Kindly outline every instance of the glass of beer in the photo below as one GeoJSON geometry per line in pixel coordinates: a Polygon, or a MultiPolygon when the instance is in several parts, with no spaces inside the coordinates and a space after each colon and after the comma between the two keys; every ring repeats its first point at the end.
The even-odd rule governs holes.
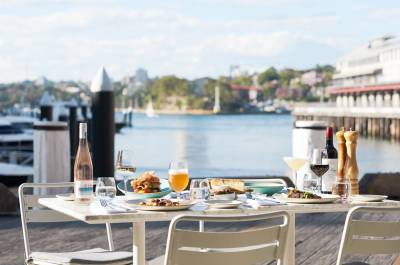
{"type": "Polygon", "coordinates": [[[189,174],[188,165],[186,161],[173,161],[170,163],[169,172],[169,184],[172,190],[176,192],[177,194],[177,198],[180,199],[180,192],[182,192],[187,186],[189,182],[189,174]]]}

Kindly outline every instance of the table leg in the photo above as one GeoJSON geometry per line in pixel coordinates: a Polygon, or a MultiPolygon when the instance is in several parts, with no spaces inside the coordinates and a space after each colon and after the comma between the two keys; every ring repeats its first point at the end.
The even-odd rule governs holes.
{"type": "Polygon", "coordinates": [[[291,212],[289,212],[289,217],[288,232],[288,236],[286,244],[284,259],[283,260],[282,265],[294,265],[295,263],[295,213],[291,212]]]}
{"type": "Polygon", "coordinates": [[[145,222],[134,222],[133,225],[133,265],[146,265],[145,250],[145,222]]]}

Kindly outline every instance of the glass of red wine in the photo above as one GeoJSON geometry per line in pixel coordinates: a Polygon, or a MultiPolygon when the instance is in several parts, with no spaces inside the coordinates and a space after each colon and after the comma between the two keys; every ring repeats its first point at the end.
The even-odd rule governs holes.
{"type": "Polygon", "coordinates": [[[327,160],[323,160],[322,158],[327,156],[326,151],[327,153],[326,149],[313,149],[312,160],[311,158],[310,168],[313,173],[317,176],[317,182],[316,193],[321,195],[322,191],[322,177],[329,169],[329,165],[327,160]]]}

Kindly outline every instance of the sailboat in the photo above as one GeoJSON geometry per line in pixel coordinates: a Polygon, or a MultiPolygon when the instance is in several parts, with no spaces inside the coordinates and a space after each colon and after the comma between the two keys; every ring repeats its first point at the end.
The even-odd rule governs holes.
{"type": "Polygon", "coordinates": [[[150,100],[147,105],[146,112],[147,117],[151,118],[158,117],[158,116],[159,115],[155,114],[152,102],[152,100],[150,100]]]}

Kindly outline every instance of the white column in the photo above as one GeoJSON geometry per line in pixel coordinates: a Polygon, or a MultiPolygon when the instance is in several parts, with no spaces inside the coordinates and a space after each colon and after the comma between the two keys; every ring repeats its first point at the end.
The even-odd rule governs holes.
{"type": "Polygon", "coordinates": [[[216,86],[215,89],[215,100],[213,110],[214,113],[217,113],[221,111],[220,102],[220,90],[219,86],[216,86]]]}
{"type": "Polygon", "coordinates": [[[342,107],[348,107],[349,106],[348,103],[348,95],[344,95],[342,98],[342,107]]]}
{"type": "Polygon", "coordinates": [[[383,107],[383,94],[381,93],[377,93],[375,99],[375,106],[378,107],[383,107]]]}
{"type": "Polygon", "coordinates": [[[349,95],[348,98],[348,107],[354,107],[355,106],[355,102],[354,97],[353,95],[349,95]]]}
{"type": "Polygon", "coordinates": [[[357,95],[356,97],[356,101],[355,106],[357,107],[361,107],[362,105],[362,96],[361,95],[357,95]]]}
{"type": "Polygon", "coordinates": [[[384,99],[384,107],[391,107],[392,105],[392,97],[391,93],[387,92],[386,94],[385,92],[384,99]]]}
{"type": "Polygon", "coordinates": [[[362,94],[361,97],[361,106],[364,107],[368,107],[368,98],[367,94],[362,94]]]}
{"type": "Polygon", "coordinates": [[[372,92],[370,95],[369,93],[368,100],[368,106],[371,107],[375,107],[376,105],[375,96],[372,92]]]}
{"type": "Polygon", "coordinates": [[[393,93],[392,100],[392,107],[400,107],[400,96],[398,92],[397,91],[393,93]]]}
{"type": "Polygon", "coordinates": [[[340,95],[339,94],[336,98],[336,106],[338,107],[342,107],[342,96],[340,95]]]}

